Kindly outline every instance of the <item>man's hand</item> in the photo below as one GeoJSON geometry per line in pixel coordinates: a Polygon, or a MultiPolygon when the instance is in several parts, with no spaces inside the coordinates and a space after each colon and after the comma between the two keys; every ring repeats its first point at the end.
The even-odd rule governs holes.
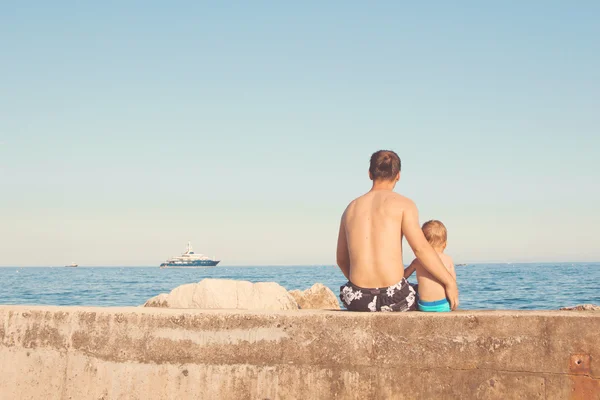
{"type": "Polygon", "coordinates": [[[451,310],[455,310],[457,309],[459,305],[458,290],[457,285],[455,281],[452,281],[445,285],[445,290],[446,296],[450,304],[451,308],[451,310]]]}

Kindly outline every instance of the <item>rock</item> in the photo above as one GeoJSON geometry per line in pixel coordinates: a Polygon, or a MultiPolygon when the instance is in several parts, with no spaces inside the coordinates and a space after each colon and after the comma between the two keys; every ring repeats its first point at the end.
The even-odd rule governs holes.
{"type": "Polygon", "coordinates": [[[166,293],[162,293],[158,295],[153,297],[145,302],[143,306],[146,307],[156,307],[167,308],[169,307],[168,302],[168,294],[166,293]]]}
{"type": "Polygon", "coordinates": [[[301,309],[340,309],[338,299],[330,289],[321,283],[316,283],[310,288],[304,291],[297,290],[293,290],[288,293],[295,299],[301,309]]]}
{"type": "Polygon", "coordinates": [[[154,307],[163,307],[187,309],[191,308],[204,309],[236,309],[259,310],[298,310],[298,304],[285,288],[274,282],[267,282],[253,283],[246,281],[219,279],[205,279],[197,283],[185,284],[175,288],[167,295],[162,297],[160,295],[147,301],[145,306],[154,307]]]}
{"type": "Polygon", "coordinates": [[[570,307],[566,307],[560,308],[560,310],[581,311],[600,311],[600,306],[592,304],[583,304],[579,305],[570,307]]]}

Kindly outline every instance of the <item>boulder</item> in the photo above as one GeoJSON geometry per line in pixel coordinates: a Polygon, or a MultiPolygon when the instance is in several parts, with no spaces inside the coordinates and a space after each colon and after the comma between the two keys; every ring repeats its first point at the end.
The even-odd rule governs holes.
{"type": "Polygon", "coordinates": [[[560,308],[560,310],[581,311],[600,311],[600,306],[592,304],[580,304],[582,305],[578,305],[570,307],[566,307],[560,308]]]}
{"type": "Polygon", "coordinates": [[[293,290],[288,293],[295,299],[301,309],[340,309],[340,307],[337,296],[327,287],[320,283],[316,283],[310,288],[304,291],[297,290],[293,290]]]}
{"type": "Polygon", "coordinates": [[[169,307],[167,299],[168,299],[168,294],[166,293],[162,293],[158,295],[153,297],[145,302],[143,306],[146,307],[156,307],[167,308],[169,307]]]}
{"type": "Polygon", "coordinates": [[[267,282],[253,283],[246,281],[219,279],[205,279],[197,283],[185,284],[175,288],[166,296],[159,295],[147,301],[145,306],[152,307],[162,307],[186,309],[192,308],[201,309],[235,309],[258,310],[298,310],[298,304],[285,288],[274,282],[267,282]]]}

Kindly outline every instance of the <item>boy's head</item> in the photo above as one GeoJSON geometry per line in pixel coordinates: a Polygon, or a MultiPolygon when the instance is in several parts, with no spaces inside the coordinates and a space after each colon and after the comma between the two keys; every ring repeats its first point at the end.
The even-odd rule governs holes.
{"type": "Polygon", "coordinates": [[[431,245],[435,249],[445,249],[447,240],[447,232],[446,228],[443,223],[437,220],[431,220],[424,223],[422,227],[422,230],[426,239],[431,245]]]}

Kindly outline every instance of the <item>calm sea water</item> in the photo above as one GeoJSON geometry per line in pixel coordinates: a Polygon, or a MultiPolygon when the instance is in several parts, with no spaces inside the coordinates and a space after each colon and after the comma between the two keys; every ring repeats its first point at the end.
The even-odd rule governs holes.
{"type": "MultiPolygon", "coordinates": [[[[113,306],[136,306],[142,304],[149,298],[185,283],[197,282],[204,278],[221,278],[246,280],[254,282],[276,281],[288,289],[306,289],[316,282],[321,282],[338,294],[339,288],[346,280],[336,266],[223,267],[208,269],[160,269],[156,267],[90,267],[68,268],[60,267],[0,268],[0,304],[113,306]]],[[[600,263],[563,264],[476,264],[456,268],[460,293],[461,309],[552,309],[584,303],[600,304],[600,263]]]]}

